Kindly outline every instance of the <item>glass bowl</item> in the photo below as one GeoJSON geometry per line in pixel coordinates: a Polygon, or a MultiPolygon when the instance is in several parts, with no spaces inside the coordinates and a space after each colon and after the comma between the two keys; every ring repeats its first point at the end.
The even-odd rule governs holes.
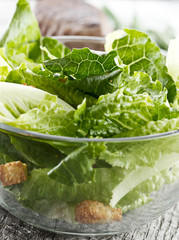
{"type": "MultiPolygon", "coordinates": [[[[146,201],[145,196],[141,201],[146,204],[141,206],[140,202],[136,202],[139,207],[124,212],[121,221],[116,221],[93,223],[80,223],[76,221],[74,216],[76,205],[85,200],[97,200],[96,192],[101,199],[105,198],[106,190],[114,187],[108,179],[115,177],[110,173],[102,178],[100,187],[94,184],[89,186],[82,192],[80,188],[74,193],[72,185],[63,195],[63,200],[54,199],[49,186],[45,182],[40,184],[35,179],[32,188],[27,191],[25,198],[18,202],[19,194],[23,188],[23,183],[19,185],[15,185],[11,187],[4,187],[0,186],[0,205],[18,218],[29,224],[37,227],[43,229],[58,233],[86,236],[107,235],[129,232],[150,222],[158,217],[175,204],[179,198],[179,180],[178,182],[179,168],[179,130],[165,133],[138,137],[124,138],[107,138],[103,139],[79,138],[64,137],[44,134],[19,129],[0,123],[0,156],[6,160],[11,159],[15,161],[16,157],[20,160],[19,150],[22,142],[24,147],[23,152],[23,159],[31,159],[33,152],[37,158],[45,155],[41,152],[45,150],[49,159],[57,155],[57,158],[60,154],[57,149],[65,148],[74,150],[82,146],[92,144],[98,147],[106,145],[109,149],[124,149],[124,157],[140,160],[147,172],[150,172],[151,180],[155,173],[147,164],[148,160],[156,159],[161,163],[163,162],[168,163],[167,172],[175,172],[175,179],[164,182],[158,191],[150,191],[150,201],[146,201]],[[35,196],[32,190],[34,186],[39,189],[35,196]],[[64,196],[66,196],[66,201],[64,201],[64,196]]],[[[103,50],[104,39],[99,37],[64,36],[55,38],[70,47],[89,47],[96,50],[103,50]]],[[[145,175],[142,180],[139,172],[139,178],[141,182],[145,182],[145,175]]],[[[56,186],[53,191],[57,191],[56,186]]],[[[99,171],[103,172],[102,167],[99,171]]]]}

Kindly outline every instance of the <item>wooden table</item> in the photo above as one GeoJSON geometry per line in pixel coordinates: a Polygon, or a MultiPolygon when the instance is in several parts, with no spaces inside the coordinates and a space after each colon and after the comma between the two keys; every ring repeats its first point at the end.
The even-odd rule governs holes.
{"type": "Polygon", "coordinates": [[[165,213],[167,214],[162,216],[158,219],[145,226],[130,233],[105,237],[80,237],[63,235],[59,235],[38,229],[34,227],[28,225],[19,220],[13,216],[1,207],[0,208],[0,240],[60,240],[102,240],[179,240],[179,203],[174,207],[165,213]]]}

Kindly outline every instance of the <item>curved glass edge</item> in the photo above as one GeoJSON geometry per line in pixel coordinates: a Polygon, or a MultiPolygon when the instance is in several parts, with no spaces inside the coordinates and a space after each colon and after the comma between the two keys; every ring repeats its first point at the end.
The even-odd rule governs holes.
{"type": "Polygon", "coordinates": [[[69,41],[70,43],[73,42],[73,43],[78,42],[78,43],[80,42],[84,43],[85,40],[88,43],[95,43],[104,44],[105,42],[105,38],[103,37],[87,36],[75,36],[71,35],[69,36],[53,36],[52,38],[56,39],[56,40],[68,43],[69,41]]]}
{"type": "Polygon", "coordinates": [[[6,124],[0,123],[0,131],[18,136],[25,137],[32,139],[36,139],[50,141],[77,142],[123,142],[132,142],[149,140],[163,138],[172,136],[177,135],[179,134],[179,130],[176,130],[168,132],[150,135],[140,136],[135,137],[115,138],[79,138],[69,137],[54,135],[50,135],[36,132],[24,130],[10,126],[6,124]]]}
{"type": "MultiPolygon", "coordinates": [[[[72,43],[70,42],[77,43],[75,42],[80,43],[84,43],[85,40],[88,43],[94,43],[101,44],[105,44],[105,37],[89,36],[79,36],[71,35],[69,36],[49,36],[51,37],[63,43],[63,42],[68,43],[72,43]]],[[[163,49],[161,49],[161,53],[166,57],[167,55],[167,51],[163,49]]]]}
{"type": "Polygon", "coordinates": [[[159,191],[155,191],[150,194],[150,197],[154,200],[136,209],[134,209],[123,215],[123,221],[119,222],[96,224],[89,225],[87,224],[76,224],[68,222],[62,219],[51,219],[44,216],[35,212],[31,209],[27,207],[22,206],[14,197],[10,192],[6,190],[0,185],[0,205],[8,211],[13,215],[23,221],[33,226],[41,229],[46,230],[60,234],[67,234],[69,235],[90,237],[95,236],[105,236],[109,235],[120,234],[130,232],[137,228],[143,226],[156,219],[172,207],[178,202],[179,192],[179,182],[177,182],[169,185],[165,184],[159,191]],[[148,213],[150,209],[150,214],[148,213]]]}

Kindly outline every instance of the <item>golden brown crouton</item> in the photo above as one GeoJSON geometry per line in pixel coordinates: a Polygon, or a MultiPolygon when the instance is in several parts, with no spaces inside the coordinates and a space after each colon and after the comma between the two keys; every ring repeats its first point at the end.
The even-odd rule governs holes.
{"type": "Polygon", "coordinates": [[[75,210],[75,220],[80,223],[101,223],[115,221],[120,221],[122,218],[122,213],[121,209],[115,209],[98,201],[86,200],[77,205],[77,206],[75,210]]]}
{"type": "Polygon", "coordinates": [[[19,161],[15,161],[17,162],[12,162],[0,165],[0,181],[1,181],[3,186],[9,186],[14,184],[18,184],[27,180],[27,165],[19,161]]]}

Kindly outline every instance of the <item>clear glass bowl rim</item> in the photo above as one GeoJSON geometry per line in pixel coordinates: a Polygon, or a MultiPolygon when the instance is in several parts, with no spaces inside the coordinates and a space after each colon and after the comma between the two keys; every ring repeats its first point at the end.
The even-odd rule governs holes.
{"type": "MultiPolygon", "coordinates": [[[[37,132],[24,130],[10,126],[6,124],[0,123],[0,130],[7,133],[12,134],[17,136],[26,137],[33,140],[38,139],[40,140],[66,142],[118,142],[133,142],[149,140],[156,139],[173,136],[174,135],[178,135],[179,133],[179,129],[173,131],[156,134],[141,136],[134,137],[116,138],[78,138],[61,136],[55,135],[51,135],[40,133],[37,132]]],[[[84,43],[85,41],[89,43],[104,44],[105,42],[105,38],[103,37],[89,36],[76,36],[69,35],[65,36],[54,36],[52,37],[62,42],[71,43],[84,43]]],[[[162,50],[160,51],[165,55],[166,55],[166,51],[162,50]]]]}

